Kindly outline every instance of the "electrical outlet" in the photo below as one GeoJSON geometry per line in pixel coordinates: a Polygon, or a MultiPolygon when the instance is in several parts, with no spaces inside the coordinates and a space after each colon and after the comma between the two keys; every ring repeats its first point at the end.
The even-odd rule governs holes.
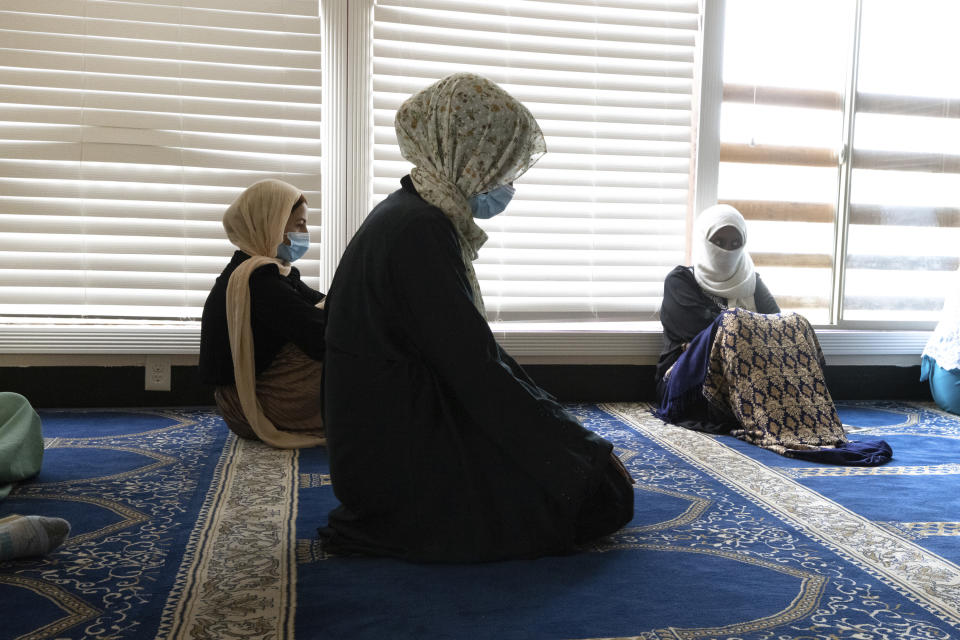
{"type": "Polygon", "coordinates": [[[171,360],[169,356],[161,355],[148,355],[145,359],[145,390],[170,391],[171,387],[171,360]]]}

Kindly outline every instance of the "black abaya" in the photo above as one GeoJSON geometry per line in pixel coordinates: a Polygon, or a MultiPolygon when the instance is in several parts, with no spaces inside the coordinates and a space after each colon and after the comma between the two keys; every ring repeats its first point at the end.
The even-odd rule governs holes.
{"type": "Polygon", "coordinates": [[[616,530],[632,518],[633,498],[631,486],[610,465],[611,444],[585,428],[537,385],[496,342],[486,321],[474,305],[454,226],[443,213],[420,198],[407,177],[402,186],[371,212],[346,249],[328,294],[325,375],[325,417],[333,488],[340,503],[320,535],[326,551],[394,556],[417,561],[470,562],[567,552],[578,542],[616,530]]]}

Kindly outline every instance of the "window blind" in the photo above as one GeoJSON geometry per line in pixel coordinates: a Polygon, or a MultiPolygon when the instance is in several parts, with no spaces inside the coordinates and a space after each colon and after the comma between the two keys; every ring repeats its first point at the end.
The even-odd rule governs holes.
{"type": "Polygon", "coordinates": [[[373,205],[399,186],[399,179],[411,168],[399,154],[393,124],[396,108],[409,96],[451,72],[469,71],[488,77],[524,103],[536,117],[546,137],[548,153],[516,183],[517,194],[505,213],[481,224],[490,237],[475,263],[490,320],[531,322],[656,320],[665,274],[684,261],[691,160],[691,101],[699,8],[696,0],[636,1],[628,0],[569,0],[549,3],[530,0],[377,0],[373,20],[373,122],[374,126],[373,205]]]}
{"type": "MultiPolygon", "coordinates": [[[[233,252],[220,223],[224,208],[249,184],[268,177],[283,179],[303,189],[313,211],[311,224],[319,223],[320,155],[320,28],[317,3],[303,0],[264,3],[247,0],[196,0],[187,5],[142,1],[6,0],[0,7],[0,314],[9,320],[20,317],[197,319],[209,289],[233,252]]],[[[310,284],[318,286],[318,250],[316,245],[298,265],[310,284]]]]}

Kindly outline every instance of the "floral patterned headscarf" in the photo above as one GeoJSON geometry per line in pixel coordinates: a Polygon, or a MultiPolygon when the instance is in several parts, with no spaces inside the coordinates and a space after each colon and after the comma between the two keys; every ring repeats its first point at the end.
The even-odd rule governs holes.
{"type": "Polygon", "coordinates": [[[421,198],[442,210],[453,223],[460,240],[461,252],[478,310],[484,314],[483,300],[472,262],[487,239],[486,233],[474,222],[468,198],[513,181],[527,171],[547,150],[540,127],[527,108],[489,79],[470,73],[456,73],[442,79],[406,100],[396,112],[395,129],[403,157],[414,165],[410,177],[421,198]]]}

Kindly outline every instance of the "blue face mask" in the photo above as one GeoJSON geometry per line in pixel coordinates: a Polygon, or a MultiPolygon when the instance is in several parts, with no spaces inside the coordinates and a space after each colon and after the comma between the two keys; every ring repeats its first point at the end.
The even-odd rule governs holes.
{"type": "Polygon", "coordinates": [[[277,258],[292,263],[304,255],[309,248],[310,244],[309,233],[305,232],[287,232],[286,237],[290,240],[291,244],[289,245],[282,243],[278,246],[277,253],[277,258]]]}
{"type": "Polygon", "coordinates": [[[478,194],[468,199],[474,218],[485,219],[489,219],[504,211],[507,206],[515,194],[515,190],[513,186],[509,184],[505,184],[487,192],[478,194]]]}

